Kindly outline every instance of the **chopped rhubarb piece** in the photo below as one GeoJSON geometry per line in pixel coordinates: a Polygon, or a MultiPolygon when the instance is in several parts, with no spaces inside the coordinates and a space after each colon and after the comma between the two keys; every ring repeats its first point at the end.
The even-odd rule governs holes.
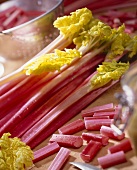
{"type": "Polygon", "coordinates": [[[58,153],[49,167],[48,170],[60,170],[61,168],[64,164],[68,158],[70,154],[70,150],[66,148],[64,148],[62,147],[59,151],[58,153]]]}
{"type": "Polygon", "coordinates": [[[49,141],[52,142],[56,142],[61,146],[67,147],[78,148],[82,146],[83,144],[83,139],[79,136],[69,135],[57,134],[53,134],[49,141]]]}
{"type": "Polygon", "coordinates": [[[113,119],[114,117],[117,113],[116,111],[110,111],[106,112],[95,112],[93,116],[96,116],[94,117],[99,116],[109,116],[109,118],[113,119]]]}
{"type": "Polygon", "coordinates": [[[122,151],[126,152],[132,150],[132,148],[131,143],[129,139],[127,139],[123,141],[118,144],[112,146],[108,148],[108,150],[110,153],[114,153],[117,152],[122,151]]]}
{"type": "Polygon", "coordinates": [[[93,158],[94,160],[94,158],[100,150],[102,148],[102,144],[99,142],[93,141],[91,140],[83,150],[80,155],[83,161],[88,162],[90,162],[93,158]]]}
{"type": "Polygon", "coordinates": [[[6,29],[10,28],[14,25],[16,21],[18,16],[23,12],[20,8],[18,8],[6,19],[3,23],[3,27],[6,29]]]}
{"type": "Polygon", "coordinates": [[[114,111],[114,107],[113,103],[109,103],[109,104],[102,105],[100,106],[96,106],[92,108],[88,108],[81,111],[82,117],[84,117],[93,116],[94,112],[108,111],[114,111]]]}
{"type": "Polygon", "coordinates": [[[125,138],[125,133],[119,134],[116,133],[111,127],[103,126],[102,126],[100,130],[100,133],[103,135],[107,136],[112,139],[119,140],[121,140],[125,138]]]}
{"type": "Polygon", "coordinates": [[[105,136],[101,134],[87,133],[83,132],[82,135],[83,140],[86,140],[88,143],[91,139],[92,140],[102,143],[103,146],[104,144],[104,146],[108,144],[109,137],[105,136]]]}
{"type": "Polygon", "coordinates": [[[35,151],[34,153],[34,157],[33,161],[34,163],[39,161],[55,153],[59,151],[60,147],[57,143],[58,142],[54,142],[40,149],[35,151]]]}
{"type": "Polygon", "coordinates": [[[72,122],[64,126],[59,129],[58,130],[60,134],[65,134],[70,135],[85,129],[85,125],[83,120],[79,119],[77,120],[72,122]]]}
{"type": "Polygon", "coordinates": [[[111,119],[92,119],[88,120],[84,119],[85,124],[85,128],[88,130],[100,130],[100,129],[103,125],[106,126],[110,126],[111,125],[113,120],[111,119]]]}
{"type": "Polygon", "coordinates": [[[15,11],[17,8],[16,6],[11,6],[13,7],[10,7],[0,12],[0,18],[4,16],[8,17],[11,13],[15,11]]]}
{"type": "Polygon", "coordinates": [[[122,163],[127,162],[127,160],[123,151],[119,151],[121,152],[117,152],[112,154],[108,154],[102,157],[99,157],[98,160],[99,163],[103,169],[111,167],[122,163]]]}

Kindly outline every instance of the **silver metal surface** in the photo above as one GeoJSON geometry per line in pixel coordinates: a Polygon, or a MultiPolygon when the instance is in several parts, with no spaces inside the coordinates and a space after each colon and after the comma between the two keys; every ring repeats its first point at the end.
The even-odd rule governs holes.
{"type": "Polygon", "coordinates": [[[77,162],[70,162],[70,164],[71,164],[82,170],[100,170],[100,169],[94,166],[87,163],[77,162]]]}
{"type": "Polygon", "coordinates": [[[44,48],[47,45],[58,36],[59,32],[55,27],[54,29],[53,23],[56,19],[58,17],[63,15],[63,0],[12,0],[5,2],[0,5],[0,11],[2,11],[12,6],[16,6],[20,7],[25,10],[29,10],[46,11],[45,13],[25,23],[10,29],[6,30],[5,30],[1,33],[0,34],[0,56],[1,56],[8,59],[17,59],[15,60],[22,58],[31,58],[44,48]]]}

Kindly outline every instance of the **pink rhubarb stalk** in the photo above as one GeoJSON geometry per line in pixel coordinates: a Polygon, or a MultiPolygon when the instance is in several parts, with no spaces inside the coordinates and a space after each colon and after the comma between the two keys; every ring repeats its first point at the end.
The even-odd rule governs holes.
{"type": "Polygon", "coordinates": [[[122,151],[126,152],[132,150],[131,141],[128,139],[127,139],[123,141],[108,148],[109,153],[112,153],[110,154],[117,152],[122,151]]]}
{"type": "Polygon", "coordinates": [[[46,146],[45,146],[42,148],[38,150],[34,151],[34,157],[33,162],[35,163],[43,159],[44,159],[49,156],[59,151],[60,150],[60,146],[55,142],[54,142],[50,144],[49,144],[46,146]]]}
{"type": "Polygon", "coordinates": [[[9,28],[13,27],[17,20],[17,16],[18,18],[20,14],[21,15],[23,11],[19,8],[17,8],[7,19],[3,22],[3,26],[5,29],[9,29],[9,28]]]}
{"type": "Polygon", "coordinates": [[[24,80],[20,81],[17,85],[10,89],[7,93],[3,94],[1,98],[2,102],[0,103],[0,107],[1,111],[3,108],[3,110],[5,109],[7,105],[11,108],[10,109],[15,105],[16,105],[16,102],[17,104],[20,96],[22,101],[23,99],[23,98],[30,88],[42,79],[42,76],[35,76],[31,75],[31,76],[26,77],[24,80]]]}
{"type": "MultiPolygon", "coordinates": [[[[46,133],[43,133],[45,130],[40,133],[37,138],[33,138],[35,139],[30,141],[32,142],[28,142],[30,147],[33,148],[37,146],[44,140],[51,135],[62,126],[72,118],[78,114],[81,110],[85,108],[90,104],[98,97],[111,87],[119,82],[120,81],[112,81],[109,85],[98,89],[93,91],[89,93],[81,99],[72,105],[71,108],[69,108],[62,113],[64,114],[62,114],[58,117],[50,124],[48,126],[46,129],[46,133]],[[54,123],[54,127],[53,125],[54,123]]],[[[24,139],[25,141],[25,138],[24,139]]]]}
{"type": "Polygon", "coordinates": [[[96,112],[109,111],[114,111],[114,107],[113,103],[109,103],[104,105],[98,106],[96,106],[91,108],[87,108],[81,111],[82,117],[94,116],[92,115],[96,112]]]}
{"type": "Polygon", "coordinates": [[[94,116],[93,114],[93,117],[84,117],[84,120],[88,120],[101,119],[110,119],[109,116],[94,116]]]}
{"type": "Polygon", "coordinates": [[[109,137],[105,136],[101,134],[87,133],[83,132],[82,135],[83,140],[86,140],[88,142],[91,140],[96,141],[102,143],[103,147],[104,146],[108,144],[109,137]]]}
{"type": "Polygon", "coordinates": [[[4,17],[3,16],[7,17],[18,8],[16,6],[12,6],[0,12],[0,17],[4,17]]]}
{"type": "Polygon", "coordinates": [[[23,75],[19,77],[14,79],[14,80],[8,82],[3,85],[0,86],[0,96],[1,96],[7,92],[12,88],[18,84],[19,82],[23,81],[26,77],[26,75],[23,75]]]}
{"type": "Polygon", "coordinates": [[[119,151],[121,152],[117,152],[112,154],[107,154],[106,156],[100,157],[98,158],[98,162],[100,166],[104,169],[117,165],[122,163],[127,162],[127,160],[123,151],[119,151]]]}
{"type": "MultiPolygon", "coordinates": [[[[76,90],[72,93],[66,98],[58,105],[55,107],[36,124],[24,135],[23,134],[22,140],[25,140],[25,142],[28,142],[32,140],[43,130],[55,119],[65,110],[80,99],[90,92],[90,82],[89,82],[76,90]]],[[[59,75],[58,79],[55,79],[58,77],[55,77],[51,84],[49,82],[50,86],[40,89],[42,90],[36,95],[38,95],[38,99],[46,91],[50,89],[54,86],[58,84],[59,82],[61,83],[64,79],[77,71],[83,66],[87,63],[84,62],[88,62],[94,55],[93,53],[90,53],[81,58],[83,60],[79,60],[74,66],[70,67],[70,68],[59,75]]],[[[36,96],[33,96],[33,101],[35,97],[36,96]]]]}
{"type": "Polygon", "coordinates": [[[81,119],[77,119],[79,120],[76,120],[58,129],[58,131],[60,134],[64,134],[69,135],[73,134],[85,129],[85,125],[83,120],[81,119]]]}
{"type": "Polygon", "coordinates": [[[100,150],[102,148],[102,144],[100,142],[92,141],[92,139],[82,151],[80,155],[83,161],[86,162],[91,162],[100,150]]]}
{"type": "Polygon", "coordinates": [[[37,91],[36,89],[34,92],[37,92],[33,95],[31,94],[32,97],[30,99],[26,98],[25,100],[26,100],[25,104],[24,101],[22,106],[11,119],[10,118],[8,122],[6,122],[5,126],[2,126],[0,130],[0,134],[2,134],[7,131],[9,131],[11,127],[13,128],[16,124],[20,122],[25,116],[35,109],[36,109],[45,102],[58,90],[63,86],[61,85],[63,84],[64,86],[72,80],[74,79],[86,71],[91,69],[91,72],[94,71],[95,68],[94,67],[104,59],[104,56],[102,56],[97,62],[94,57],[91,61],[89,61],[85,64],[81,70],[76,74],[71,74],[73,73],[76,73],[77,69],[76,71],[73,65],[72,68],[73,69],[68,69],[67,73],[66,70],[59,75],[57,76],[46,84],[43,88],[37,91]],[[91,62],[93,64],[89,66],[89,64],[90,62],[91,62]],[[63,80],[65,81],[61,84],[61,83],[63,80]],[[64,80],[64,79],[66,78],[66,80],[64,80]],[[88,64],[88,66],[87,65],[85,65],[88,64]],[[91,67],[92,65],[92,68],[91,67]]]}
{"type": "Polygon", "coordinates": [[[117,113],[116,111],[110,111],[106,112],[95,112],[93,116],[93,117],[97,117],[100,116],[98,117],[103,116],[109,116],[110,120],[111,118],[112,120],[117,113]]]}
{"type": "Polygon", "coordinates": [[[100,132],[101,134],[109,137],[109,138],[117,140],[121,140],[125,138],[125,133],[120,134],[120,135],[115,132],[111,127],[103,126],[102,126],[100,130],[100,132]]]}
{"type": "Polygon", "coordinates": [[[80,148],[83,144],[83,140],[80,136],[70,135],[57,134],[53,134],[49,141],[50,142],[56,142],[61,146],[65,147],[80,148]]]}
{"type": "Polygon", "coordinates": [[[73,80],[56,93],[46,102],[39,108],[32,112],[27,116],[21,122],[16,125],[16,127],[11,130],[10,131],[12,135],[12,136],[16,136],[20,137],[29,129],[43,117],[52,109],[58,104],[79,86],[83,81],[90,73],[89,70],[88,72],[81,75],[73,80]],[[35,120],[34,118],[35,116],[35,120]]]}
{"type": "Polygon", "coordinates": [[[61,148],[52,162],[48,169],[49,170],[61,170],[62,167],[69,157],[70,153],[70,150],[66,148],[62,147],[61,148]]]}
{"type": "Polygon", "coordinates": [[[106,126],[110,126],[111,125],[113,120],[111,119],[89,119],[91,120],[87,119],[89,120],[84,119],[85,124],[85,128],[88,130],[100,130],[100,129],[103,125],[106,126]]]}

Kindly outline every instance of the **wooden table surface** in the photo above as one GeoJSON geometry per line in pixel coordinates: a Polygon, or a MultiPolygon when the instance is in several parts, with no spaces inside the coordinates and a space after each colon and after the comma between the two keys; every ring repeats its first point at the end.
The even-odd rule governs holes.
{"type": "MultiPolygon", "coordinates": [[[[121,89],[120,84],[118,84],[116,85],[107,91],[95,101],[88,107],[91,107],[101,105],[113,102],[115,104],[117,104],[117,100],[115,99],[114,94],[117,92],[121,92],[121,89]]],[[[133,151],[129,151],[131,152],[126,153],[127,160],[128,160],[127,162],[120,165],[115,166],[114,169],[121,170],[137,170],[137,157],[135,157],[133,151]]],[[[62,169],[60,170],[74,170],[78,169],[69,164],[69,162],[75,161],[76,162],[83,162],[81,158],[80,157],[80,153],[85,146],[86,143],[84,143],[84,144],[81,148],[77,149],[71,149],[71,153],[69,158],[62,169]]],[[[35,166],[31,169],[34,170],[47,170],[50,164],[54,158],[56,154],[52,155],[47,158],[35,164],[35,166]]],[[[17,61],[8,61],[6,65],[6,70],[5,74],[7,74],[13,70],[14,70],[24,63],[24,61],[23,60],[17,61]]],[[[109,145],[105,146],[97,155],[95,158],[90,164],[97,166],[98,166],[97,157],[99,157],[107,154],[107,148],[118,142],[111,140],[110,139],[109,145]]],[[[36,150],[48,144],[49,138],[42,143],[36,148],[34,149],[36,150]]],[[[78,115],[68,122],[68,123],[70,122],[78,119],[82,117],[81,116],[79,113],[78,115]]],[[[74,134],[77,135],[81,135],[82,131],[81,132],[74,134]]],[[[54,132],[57,133],[59,132],[54,132]]]]}

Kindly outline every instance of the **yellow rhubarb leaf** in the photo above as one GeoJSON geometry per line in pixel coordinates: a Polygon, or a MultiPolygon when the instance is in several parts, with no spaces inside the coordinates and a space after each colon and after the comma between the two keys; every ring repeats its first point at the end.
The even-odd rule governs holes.
{"type": "Polygon", "coordinates": [[[43,55],[38,58],[37,58],[31,63],[24,68],[26,75],[35,74],[41,74],[45,72],[53,72],[57,70],[60,71],[61,67],[65,65],[70,65],[73,61],[76,58],[80,58],[82,56],[81,54],[78,50],[74,49],[65,49],[65,51],[61,51],[56,49],[54,53],[46,54],[43,55]]]}
{"type": "Polygon", "coordinates": [[[114,60],[111,62],[103,62],[101,66],[100,64],[99,67],[97,69],[97,74],[94,75],[91,79],[91,86],[96,88],[101,87],[105,85],[111,81],[112,80],[118,80],[129,68],[129,63],[124,63],[120,62],[118,63],[114,60]]]}
{"type": "Polygon", "coordinates": [[[119,55],[122,55],[126,49],[126,48],[128,44],[128,43],[131,39],[130,35],[125,32],[125,25],[120,26],[118,29],[116,29],[114,27],[112,34],[112,38],[111,36],[112,41],[110,49],[108,51],[107,58],[112,59],[119,55]]]}
{"type": "Polygon", "coordinates": [[[17,137],[13,138],[10,138],[10,133],[4,133],[2,137],[0,139],[0,170],[24,170],[28,167],[31,167],[33,164],[32,160],[34,159],[33,151],[31,150],[29,146],[28,146],[24,143],[18,138],[17,137]]]}
{"type": "Polygon", "coordinates": [[[85,8],[81,8],[83,9],[79,9],[74,12],[70,13],[70,15],[69,16],[65,16],[57,18],[57,20],[53,22],[54,26],[54,27],[58,28],[60,30],[60,34],[61,34],[66,38],[72,39],[79,34],[79,32],[83,31],[84,27],[86,27],[92,18],[93,18],[92,13],[89,9],[85,8]]]}
{"type": "Polygon", "coordinates": [[[128,44],[126,48],[127,52],[128,50],[129,55],[127,55],[131,58],[135,55],[137,54],[137,36],[135,35],[128,43],[128,44]]]}
{"type": "Polygon", "coordinates": [[[108,42],[110,35],[111,37],[112,31],[111,27],[106,24],[104,24],[104,23],[100,21],[96,21],[96,23],[93,19],[93,24],[90,25],[92,25],[91,28],[80,33],[79,36],[75,37],[73,40],[74,44],[75,44],[77,49],[82,52],[86,50],[87,51],[88,51],[95,48],[97,49],[98,48],[103,44],[108,42]]]}

